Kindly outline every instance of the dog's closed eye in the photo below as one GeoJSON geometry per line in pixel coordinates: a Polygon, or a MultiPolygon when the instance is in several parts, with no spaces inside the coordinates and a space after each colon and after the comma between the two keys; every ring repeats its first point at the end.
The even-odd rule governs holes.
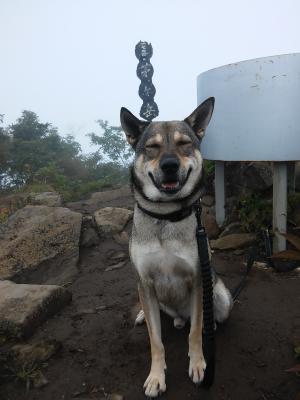
{"type": "Polygon", "coordinates": [[[149,144],[145,146],[147,150],[148,149],[160,149],[160,144],[156,143],[151,143],[153,144],[149,144]]]}
{"type": "Polygon", "coordinates": [[[190,145],[192,142],[189,140],[182,139],[184,140],[179,140],[177,143],[178,146],[181,146],[190,145]]]}

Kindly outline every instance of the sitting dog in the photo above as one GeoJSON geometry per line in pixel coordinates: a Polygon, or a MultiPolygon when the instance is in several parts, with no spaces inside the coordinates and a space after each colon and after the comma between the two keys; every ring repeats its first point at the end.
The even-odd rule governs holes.
{"type": "MultiPolygon", "coordinates": [[[[161,337],[160,309],[173,318],[175,327],[182,328],[190,318],[189,349],[189,375],[194,383],[199,384],[203,379],[206,365],[202,349],[202,288],[198,278],[199,259],[196,238],[196,219],[192,209],[193,203],[200,198],[203,187],[203,161],[200,151],[200,144],[212,115],[214,106],[214,98],[209,98],[196,108],[194,112],[183,121],[155,122],[147,122],[138,119],[125,108],[121,108],[121,124],[129,143],[135,151],[135,158],[132,169],[132,185],[136,203],[134,212],[132,236],[130,243],[130,256],[138,277],[138,290],[142,309],[137,316],[136,323],[141,323],[145,317],[150,340],[152,361],[149,375],[144,384],[145,394],[150,397],[155,397],[166,390],[165,377],[166,366],[164,348],[161,337]]],[[[232,297],[221,280],[214,276],[214,306],[215,318],[219,323],[228,317],[232,304],[232,297]]]]}

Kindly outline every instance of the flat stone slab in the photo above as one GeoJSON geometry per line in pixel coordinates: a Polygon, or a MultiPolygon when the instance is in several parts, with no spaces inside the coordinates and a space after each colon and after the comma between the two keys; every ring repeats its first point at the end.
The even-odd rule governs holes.
{"type": "Polygon", "coordinates": [[[234,234],[230,234],[226,236],[222,237],[219,238],[215,240],[211,240],[210,243],[212,249],[225,250],[236,249],[245,247],[253,243],[256,239],[256,235],[251,233],[238,233],[234,234]]]}
{"type": "Polygon", "coordinates": [[[6,337],[12,337],[17,338],[30,336],[34,332],[37,327],[71,301],[72,296],[70,292],[63,288],[55,285],[42,285],[16,284],[8,280],[0,282],[0,333],[6,337]]]}
{"type": "Polygon", "coordinates": [[[100,235],[105,236],[113,235],[122,231],[127,223],[131,219],[133,215],[133,211],[124,208],[112,207],[106,207],[96,211],[94,214],[95,219],[100,235]]]}

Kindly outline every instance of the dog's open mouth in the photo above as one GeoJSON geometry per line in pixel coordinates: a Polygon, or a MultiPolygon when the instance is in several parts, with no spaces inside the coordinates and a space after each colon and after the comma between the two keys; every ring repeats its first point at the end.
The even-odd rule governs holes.
{"type": "Polygon", "coordinates": [[[180,185],[178,180],[174,182],[166,182],[161,184],[161,187],[165,190],[173,190],[178,189],[180,185]]]}
{"type": "Polygon", "coordinates": [[[160,184],[159,190],[169,194],[173,194],[178,192],[181,189],[182,185],[180,185],[179,181],[174,181],[172,182],[164,182],[160,184]]]}
{"type": "Polygon", "coordinates": [[[153,183],[157,188],[159,190],[162,192],[169,194],[174,194],[178,192],[184,186],[188,179],[192,170],[190,167],[186,176],[186,177],[182,183],[181,184],[179,180],[171,181],[165,181],[159,184],[157,184],[152,173],[150,172],[149,171],[149,175],[153,183]]]}

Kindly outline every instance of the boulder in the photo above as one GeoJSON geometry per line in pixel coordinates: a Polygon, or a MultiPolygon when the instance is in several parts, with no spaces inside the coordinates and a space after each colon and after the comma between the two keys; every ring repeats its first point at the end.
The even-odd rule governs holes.
{"type": "Polygon", "coordinates": [[[28,205],[9,217],[6,223],[0,225],[0,280],[9,279],[21,283],[68,283],[77,271],[77,264],[79,256],[79,242],[82,217],[79,213],[73,212],[66,208],[28,205]]]}
{"type": "Polygon", "coordinates": [[[43,205],[51,207],[58,207],[62,206],[63,202],[62,196],[58,193],[54,192],[42,192],[42,193],[35,194],[37,193],[31,193],[30,195],[31,201],[30,199],[30,204],[35,205],[43,205]]]}
{"type": "Polygon", "coordinates": [[[98,230],[101,236],[108,236],[113,235],[122,231],[133,215],[133,211],[124,208],[110,207],[107,207],[100,209],[94,213],[95,220],[98,228],[98,230]]]}
{"type": "Polygon", "coordinates": [[[230,234],[226,236],[218,238],[218,239],[210,241],[211,248],[214,249],[221,250],[225,250],[236,249],[245,247],[254,243],[256,239],[256,235],[251,233],[239,233],[234,234],[230,234]]]}
{"type": "Polygon", "coordinates": [[[227,183],[226,187],[226,191],[228,196],[237,195],[243,192],[258,192],[265,191],[271,188],[273,183],[273,175],[272,164],[269,162],[227,162],[225,167],[226,181],[227,183]]]}
{"type": "Polygon", "coordinates": [[[39,285],[17,284],[10,281],[0,281],[0,331],[4,336],[17,338],[26,337],[32,334],[37,327],[71,301],[71,293],[61,287],[54,285],[39,285]]]}

